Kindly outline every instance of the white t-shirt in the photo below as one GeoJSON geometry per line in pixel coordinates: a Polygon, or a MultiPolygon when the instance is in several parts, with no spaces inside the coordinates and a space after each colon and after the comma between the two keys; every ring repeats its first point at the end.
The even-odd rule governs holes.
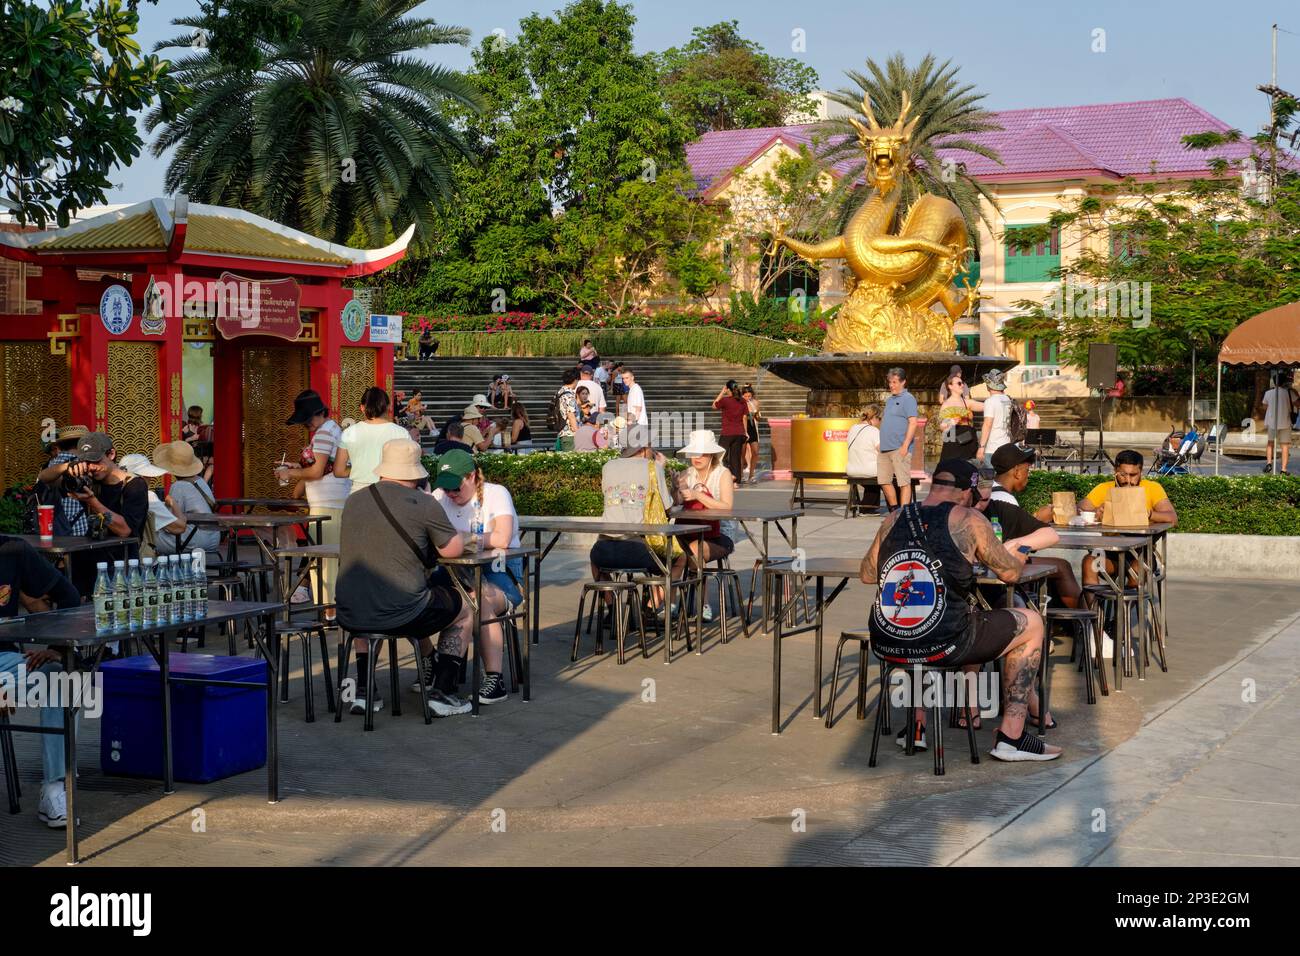
{"type": "Polygon", "coordinates": [[[867,423],[858,423],[850,429],[847,437],[848,449],[847,475],[854,477],[875,477],[877,472],[880,438],[879,428],[867,423]]]}
{"type": "Polygon", "coordinates": [[[339,478],[333,474],[332,461],[336,456],[342,436],[341,428],[333,419],[327,419],[313,434],[310,447],[317,460],[324,460],[328,463],[321,479],[304,481],[306,498],[312,509],[343,509],[353,483],[350,478],[339,478]]]}
{"type": "Polygon", "coordinates": [[[626,399],[626,403],[628,411],[627,418],[628,424],[648,423],[648,414],[645,404],[644,394],[641,385],[634,382],[630,387],[626,399]],[[639,415],[632,409],[640,409],[639,415]]]}
{"type": "Polygon", "coordinates": [[[1272,431],[1290,427],[1291,419],[1289,389],[1281,387],[1274,387],[1264,394],[1263,402],[1266,408],[1265,417],[1265,429],[1272,431]]]}
{"type": "Polygon", "coordinates": [[[602,386],[609,381],[609,371],[602,366],[595,368],[593,375],[593,380],[602,386]]]}
{"type": "Polygon", "coordinates": [[[993,420],[985,448],[985,457],[990,458],[997,449],[1011,442],[1008,430],[1011,406],[1011,401],[1004,393],[994,392],[983,402],[983,415],[985,420],[993,420]]]}
{"type": "Polygon", "coordinates": [[[595,406],[598,412],[604,412],[606,409],[606,400],[601,386],[596,381],[581,380],[576,384],[576,388],[579,392],[584,390],[588,392],[587,401],[595,406]]]}
{"type": "Polygon", "coordinates": [[[434,497],[442,506],[451,524],[461,533],[469,534],[477,514],[486,534],[496,517],[507,515],[511,518],[513,525],[509,548],[518,548],[520,543],[517,513],[510,492],[502,485],[485,482],[483,486],[483,499],[481,510],[475,495],[464,505],[457,505],[445,490],[439,488],[434,490],[434,497]]]}
{"type": "Polygon", "coordinates": [[[372,471],[381,461],[383,445],[396,439],[411,440],[407,430],[391,422],[375,423],[357,422],[343,432],[341,438],[342,448],[348,452],[350,465],[351,494],[363,489],[378,480],[372,471]]]}

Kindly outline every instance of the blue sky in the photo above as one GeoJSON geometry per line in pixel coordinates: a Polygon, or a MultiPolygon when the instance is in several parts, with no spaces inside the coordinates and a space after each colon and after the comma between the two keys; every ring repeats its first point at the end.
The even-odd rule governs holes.
{"type": "MultiPolygon", "coordinates": [[[[988,94],[987,105],[994,109],[1098,103],[1182,96],[1249,134],[1267,122],[1267,99],[1255,89],[1270,78],[1270,27],[1275,21],[1285,30],[1278,40],[1278,84],[1300,93],[1300,6],[1293,0],[1234,0],[1229,4],[1204,0],[1093,0],[1085,3],[1056,0],[939,0],[884,3],[860,0],[632,0],[638,19],[636,43],[640,51],[659,50],[688,41],[692,27],[739,19],[742,32],[775,54],[802,57],[818,72],[823,88],[840,88],[845,70],[900,50],[913,62],[929,51],[960,65],[962,78],[988,94]],[[792,34],[804,30],[806,50],[792,51],[792,34]],[[1095,30],[1104,30],[1105,52],[1093,52],[1095,30]]],[[[458,4],[430,1],[417,8],[417,14],[470,28],[475,40],[500,28],[513,37],[520,18],[532,12],[550,13],[564,5],[557,0],[483,0],[458,4]]],[[[165,160],[156,160],[146,151],[132,166],[114,172],[110,202],[136,201],[161,194],[165,160]]],[[[141,42],[146,48],[179,32],[169,20],[198,11],[195,0],[162,0],[157,5],[141,4],[141,42]]],[[[470,66],[470,50],[454,47],[436,50],[438,60],[456,69],[470,66]]]]}

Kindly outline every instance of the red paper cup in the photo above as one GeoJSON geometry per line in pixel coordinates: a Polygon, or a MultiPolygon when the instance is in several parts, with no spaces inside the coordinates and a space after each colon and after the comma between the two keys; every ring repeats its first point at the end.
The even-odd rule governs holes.
{"type": "Polygon", "coordinates": [[[38,505],[38,512],[39,534],[42,539],[51,540],[54,535],[54,505],[38,505]]]}

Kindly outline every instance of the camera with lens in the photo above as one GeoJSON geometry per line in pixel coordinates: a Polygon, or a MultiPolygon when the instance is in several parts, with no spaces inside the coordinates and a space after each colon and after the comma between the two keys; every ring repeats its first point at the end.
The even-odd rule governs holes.
{"type": "Polygon", "coordinates": [[[84,476],[75,475],[70,472],[65,472],[61,479],[61,484],[62,490],[65,495],[72,495],[81,494],[90,491],[92,487],[90,479],[84,476]]]}

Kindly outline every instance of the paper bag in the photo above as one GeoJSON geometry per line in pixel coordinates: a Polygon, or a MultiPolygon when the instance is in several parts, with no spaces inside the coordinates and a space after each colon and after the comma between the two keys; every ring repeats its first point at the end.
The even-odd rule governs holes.
{"type": "Polygon", "coordinates": [[[1053,523],[1060,525],[1066,525],[1077,513],[1077,506],[1075,497],[1072,492],[1052,492],[1052,503],[1053,523]]]}
{"type": "Polygon", "coordinates": [[[1129,486],[1122,487],[1118,486],[1110,490],[1107,504],[1103,516],[1103,523],[1108,526],[1127,527],[1143,527],[1149,525],[1149,519],[1146,502],[1146,494],[1142,488],[1129,486]]]}

